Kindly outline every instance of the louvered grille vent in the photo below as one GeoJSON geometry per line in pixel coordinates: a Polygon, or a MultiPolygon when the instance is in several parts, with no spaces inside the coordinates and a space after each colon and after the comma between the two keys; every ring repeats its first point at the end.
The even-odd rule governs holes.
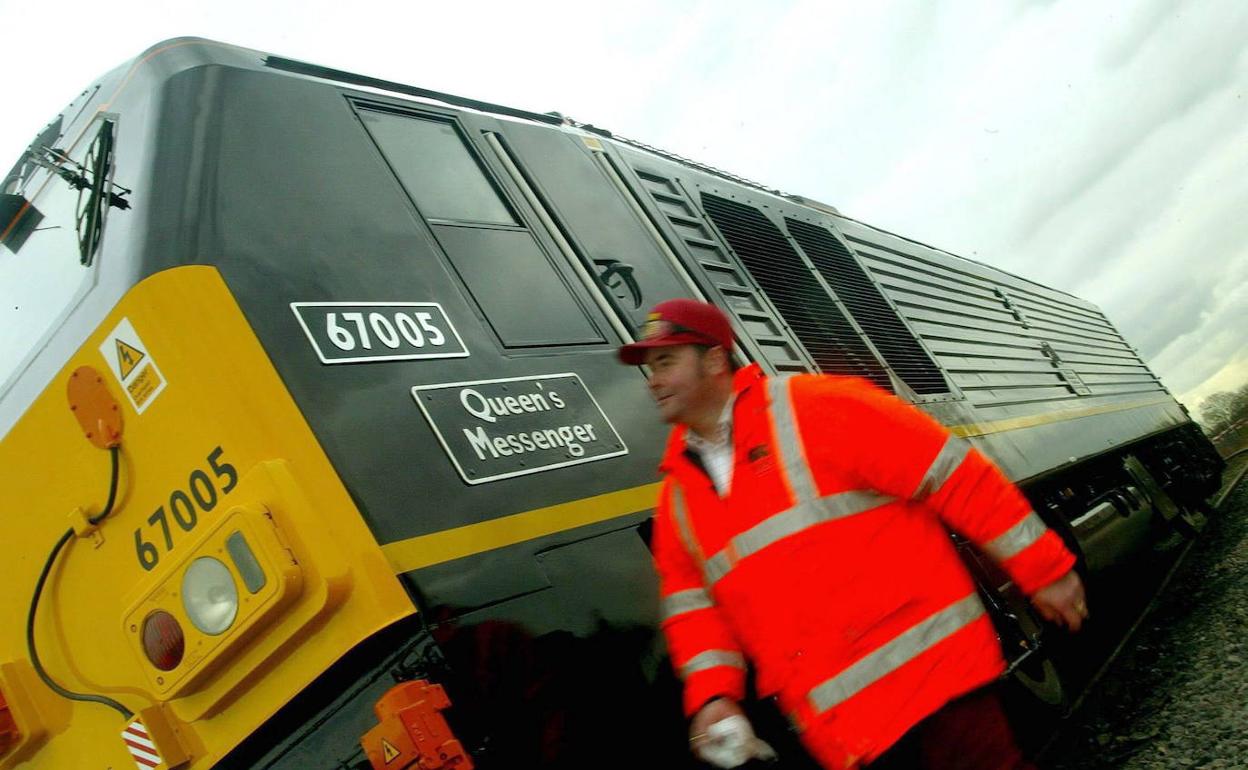
{"type": "Polygon", "coordinates": [[[702,192],[701,202],[704,209],[788,325],[824,373],[864,376],[881,387],[892,390],[887,373],[837,306],[777,227],[756,208],[702,192]]]}
{"type": "Polygon", "coordinates": [[[785,222],[789,232],[804,251],[894,372],[917,393],[923,395],[950,392],[939,369],[900,319],[855,257],[841,241],[826,228],[786,217],[785,222]]]}

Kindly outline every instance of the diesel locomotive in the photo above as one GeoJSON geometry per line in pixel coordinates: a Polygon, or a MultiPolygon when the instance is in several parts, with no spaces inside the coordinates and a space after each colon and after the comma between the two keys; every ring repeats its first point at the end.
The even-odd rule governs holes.
{"type": "MultiPolygon", "coordinates": [[[[32,142],[0,186],[0,529],[9,584],[0,602],[0,768],[263,768],[670,767],[689,761],[676,684],[655,631],[658,594],[647,543],[665,429],[648,400],[642,370],[615,361],[655,303],[675,296],[708,299],[730,311],[740,357],[769,371],[860,375],[923,409],[998,463],[1077,552],[1087,580],[1148,555],[1159,539],[1195,532],[1222,470],[1218,456],[1181,406],[1096,305],[1065,293],[856,221],[824,203],[789,195],[558,115],[507,108],[201,39],[163,41],[91,85],[32,142]]],[[[1066,698],[1039,623],[1001,575],[964,547],[995,615],[1016,678],[1041,701],[1066,698]]]]}

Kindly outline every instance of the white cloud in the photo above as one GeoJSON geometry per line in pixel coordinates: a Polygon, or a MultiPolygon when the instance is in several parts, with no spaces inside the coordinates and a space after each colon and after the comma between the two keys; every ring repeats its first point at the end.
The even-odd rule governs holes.
{"type": "Polygon", "coordinates": [[[91,29],[90,44],[31,3],[0,0],[0,27],[6,30],[6,61],[21,63],[6,83],[6,114],[0,122],[0,168],[6,170],[32,136],[93,78],[167,36],[201,35],[316,63],[539,111],[554,110],[834,206],[856,218],[1067,290],[1097,302],[1177,392],[1195,392],[1244,353],[1245,304],[1248,172],[1248,3],[1173,4],[1170,0],[953,3],[901,0],[886,3],[641,0],[621,7],[578,2],[516,3],[237,2],[182,8],[164,3],[60,3],[55,19],[91,29]]]}
{"type": "Polygon", "coordinates": [[[1210,6],[1180,14],[1161,3],[1125,18],[1088,18],[1086,4],[1063,3],[1036,11],[1008,29],[997,45],[983,54],[978,71],[950,92],[948,113],[934,117],[927,132],[877,184],[843,206],[851,214],[1055,286],[1095,301],[1152,362],[1163,380],[1180,392],[1192,388],[1246,348],[1240,330],[1248,327],[1244,289],[1248,282],[1247,234],[1240,214],[1248,197],[1248,99],[1248,70],[1244,42],[1248,37],[1248,15],[1210,6]]]}
{"type": "Polygon", "coordinates": [[[1200,403],[1214,393],[1234,391],[1243,386],[1248,380],[1248,353],[1232,359],[1198,386],[1187,391],[1178,393],[1178,397],[1189,409],[1194,415],[1198,415],[1200,403]]]}

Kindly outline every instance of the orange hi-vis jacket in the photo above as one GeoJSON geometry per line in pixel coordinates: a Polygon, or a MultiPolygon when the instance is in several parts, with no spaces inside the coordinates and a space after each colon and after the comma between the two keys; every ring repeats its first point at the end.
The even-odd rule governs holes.
{"type": "Polygon", "coordinates": [[[661,581],[662,625],[674,666],[683,680],[685,710],[690,716],[713,697],[743,698],[746,660],[754,664],[758,693],[775,697],[800,731],[807,748],[825,767],[848,768],[877,757],[914,725],[952,699],[1000,676],[1005,665],[995,632],[946,528],[962,533],[995,559],[1028,595],[1071,570],[1076,559],[998,469],[962,439],[952,436],[929,416],[857,378],[811,375],[765,378],[756,365],[736,372],[732,427],[733,469],[730,488],[723,498],[685,445],[684,427],[673,430],[661,468],[666,474],[656,518],[654,552],[661,581]]]}

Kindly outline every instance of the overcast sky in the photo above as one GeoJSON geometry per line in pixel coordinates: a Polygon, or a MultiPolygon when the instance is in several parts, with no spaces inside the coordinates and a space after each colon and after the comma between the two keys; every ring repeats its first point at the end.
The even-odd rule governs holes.
{"type": "Polygon", "coordinates": [[[1248,1],[1113,0],[829,2],[642,1],[625,4],[506,2],[421,3],[216,1],[181,11],[173,4],[0,1],[5,67],[5,112],[0,122],[0,165],[7,169],[39,129],[96,77],[165,37],[197,35],[375,76],[543,112],[553,110],[794,193],[832,204],[851,217],[1079,295],[1099,305],[1174,392],[1194,409],[1204,396],[1248,380],[1248,1]]]}

